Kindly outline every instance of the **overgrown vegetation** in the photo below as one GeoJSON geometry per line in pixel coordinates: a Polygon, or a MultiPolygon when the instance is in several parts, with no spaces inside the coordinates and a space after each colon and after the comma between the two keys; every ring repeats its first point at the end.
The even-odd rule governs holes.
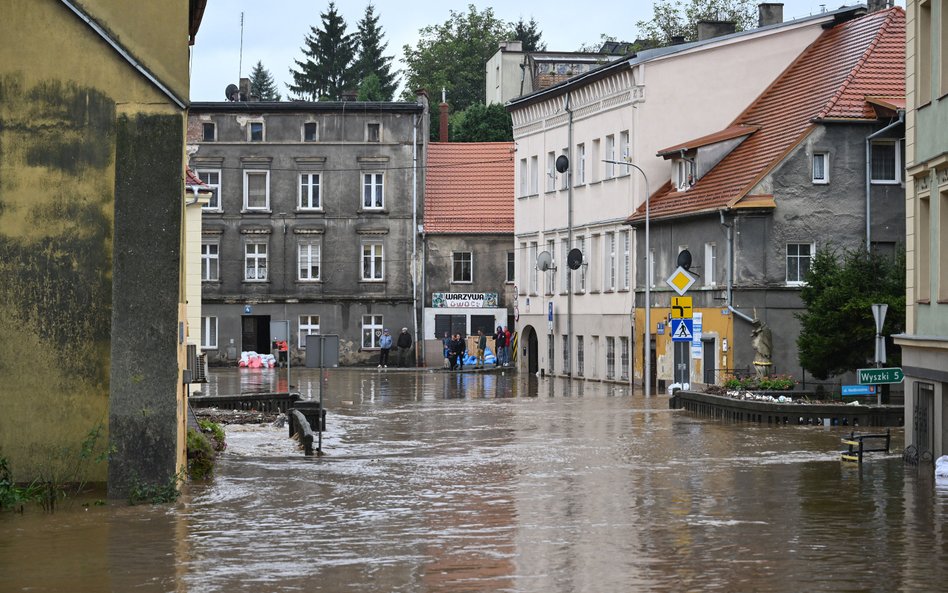
{"type": "Polygon", "coordinates": [[[188,474],[193,479],[203,479],[212,475],[217,455],[226,448],[225,435],[223,428],[216,423],[206,420],[199,420],[200,432],[193,429],[188,429],[187,442],[188,474]]]}
{"type": "Polygon", "coordinates": [[[754,376],[739,378],[735,377],[725,381],[723,386],[729,390],[756,391],[764,391],[777,390],[781,391],[792,390],[797,383],[793,377],[789,375],[772,375],[759,378],[754,376]]]}
{"type": "Polygon", "coordinates": [[[34,486],[31,485],[23,487],[19,486],[13,482],[8,460],[4,457],[0,455],[0,511],[7,510],[22,512],[25,504],[36,500],[38,494],[34,486]]]}
{"type": "Polygon", "coordinates": [[[180,495],[179,485],[183,480],[183,475],[174,475],[162,484],[149,484],[137,479],[132,481],[128,496],[128,503],[133,506],[140,504],[166,504],[175,502],[180,495]]]}

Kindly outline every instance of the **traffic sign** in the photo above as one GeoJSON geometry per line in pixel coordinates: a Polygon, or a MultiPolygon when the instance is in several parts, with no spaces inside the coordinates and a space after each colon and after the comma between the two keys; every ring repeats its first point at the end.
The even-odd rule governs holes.
{"type": "Polygon", "coordinates": [[[692,297],[678,296],[680,297],[672,297],[671,302],[672,318],[679,319],[688,319],[693,317],[692,297]]]}
{"type": "Polygon", "coordinates": [[[693,338],[693,319],[671,319],[671,334],[673,342],[691,342],[693,338]]]}
{"type": "Polygon", "coordinates": [[[872,395],[876,394],[876,385],[841,385],[841,396],[867,395],[872,395]]]}
{"type": "Polygon", "coordinates": [[[666,279],[666,283],[674,289],[679,295],[683,295],[695,282],[697,279],[682,267],[678,267],[669,278],[666,279]]]}
{"type": "Polygon", "coordinates": [[[893,384],[902,383],[904,379],[904,374],[902,368],[898,367],[890,368],[877,368],[857,369],[858,384],[863,385],[886,384],[893,384]]]}

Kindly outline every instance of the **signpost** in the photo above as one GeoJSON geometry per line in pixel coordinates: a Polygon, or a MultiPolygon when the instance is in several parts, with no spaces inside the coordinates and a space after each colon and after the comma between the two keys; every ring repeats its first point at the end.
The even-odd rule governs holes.
{"type": "Polygon", "coordinates": [[[692,319],[673,319],[671,321],[671,333],[673,342],[692,342],[694,332],[692,319]]]}
{"type": "Polygon", "coordinates": [[[893,367],[889,368],[870,368],[857,370],[858,384],[863,385],[890,384],[895,384],[902,383],[904,379],[904,374],[902,368],[898,367],[893,367]]]}
{"type": "Polygon", "coordinates": [[[679,266],[670,277],[666,279],[666,283],[675,290],[676,293],[683,296],[688,289],[693,285],[696,280],[696,278],[683,268],[679,266]]]}

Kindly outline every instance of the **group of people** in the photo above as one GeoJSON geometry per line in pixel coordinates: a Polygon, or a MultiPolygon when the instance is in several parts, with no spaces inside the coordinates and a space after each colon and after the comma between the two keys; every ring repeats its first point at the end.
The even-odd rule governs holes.
{"type": "MultiPolygon", "coordinates": [[[[462,370],[467,349],[467,345],[461,334],[457,333],[452,336],[446,331],[442,340],[444,357],[450,370],[462,370]]],[[[495,366],[508,366],[510,362],[510,352],[511,334],[506,327],[498,326],[494,336],[495,366]]],[[[475,368],[485,368],[485,354],[487,350],[487,337],[480,328],[477,333],[475,368]]]]}
{"type": "MultiPolygon", "coordinates": [[[[403,327],[395,344],[398,350],[398,364],[402,367],[408,366],[410,360],[412,344],[412,338],[407,327],[403,327]]],[[[393,339],[389,330],[385,327],[379,339],[379,346],[380,350],[378,368],[387,368],[390,354],[393,344],[393,339]]]]}

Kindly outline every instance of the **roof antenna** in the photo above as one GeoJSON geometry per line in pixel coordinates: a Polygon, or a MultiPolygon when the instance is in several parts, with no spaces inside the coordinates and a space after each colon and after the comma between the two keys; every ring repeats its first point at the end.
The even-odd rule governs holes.
{"type": "Polygon", "coordinates": [[[826,4],[820,4],[820,13],[822,14],[826,12],[826,4]]]}
{"type": "Polygon", "coordinates": [[[240,80],[242,73],[242,47],[243,43],[244,21],[244,14],[245,13],[241,12],[240,25],[240,43],[239,58],[238,77],[238,81],[240,80]]]}

